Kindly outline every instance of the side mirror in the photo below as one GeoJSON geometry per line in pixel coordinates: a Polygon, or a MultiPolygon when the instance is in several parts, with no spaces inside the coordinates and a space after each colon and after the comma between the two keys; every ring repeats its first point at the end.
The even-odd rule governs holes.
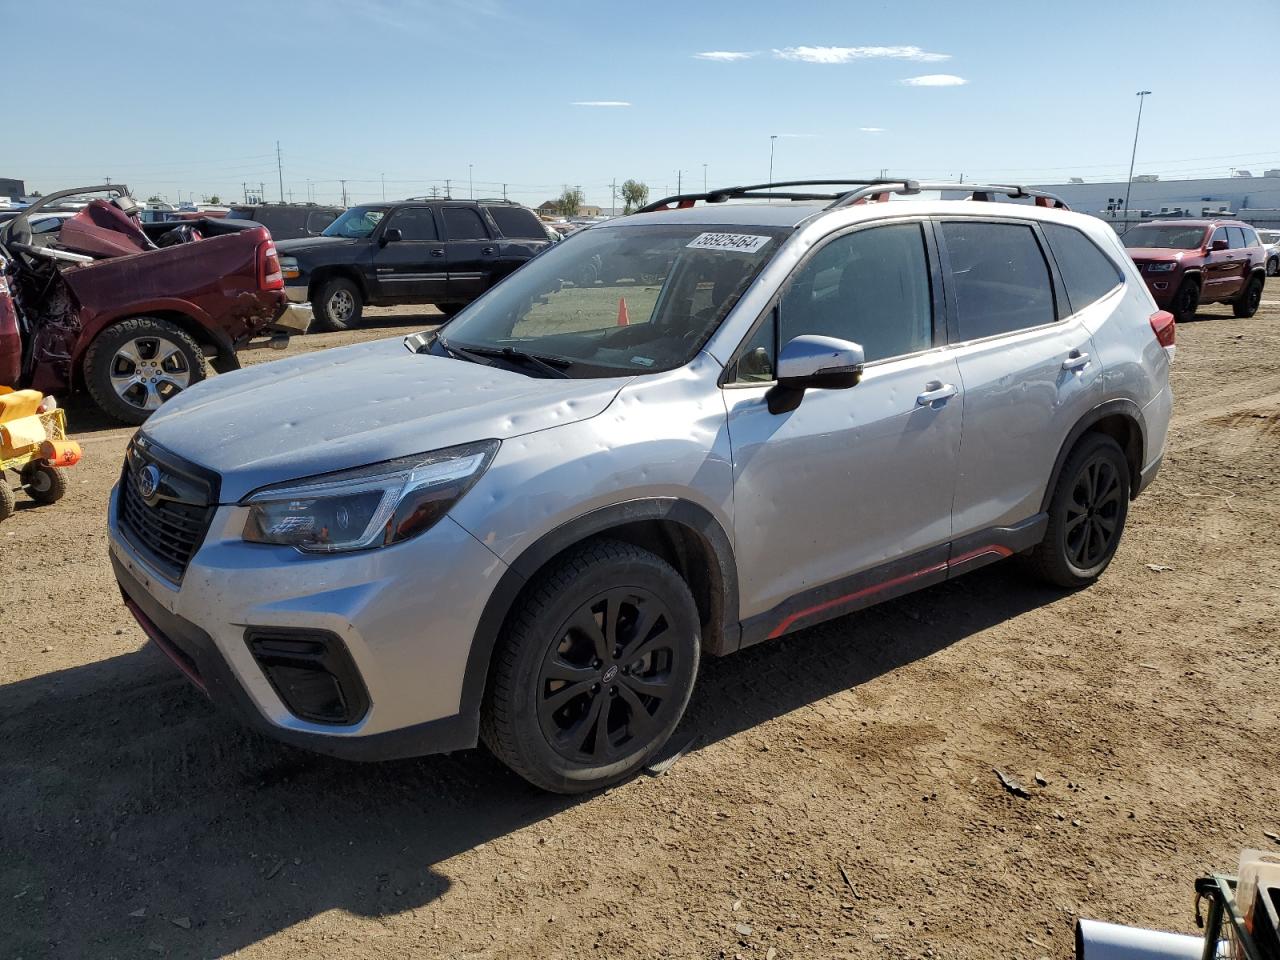
{"type": "Polygon", "coordinates": [[[773,414],[788,412],[798,407],[806,389],[847,389],[857,385],[862,376],[865,357],[862,346],[853,342],[831,337],[812,335],[802,335],[791,340],[780,351],[777,364],[777,385],[767,393],[768,409],[773,414]]]}
{"type": "Polygon", "coordinates": [[[381,237],[381,241],[384,245],[391,242],[398,242],[403,239],[401,230],[397,228],[388,228],[383,233],[381,237]]]}
{"type": "Polygon", "coordinates": [[[1211,253],[1228,249],[1228,241],[1219,239],[1211,242],[1210,249],[1211,253]]]}

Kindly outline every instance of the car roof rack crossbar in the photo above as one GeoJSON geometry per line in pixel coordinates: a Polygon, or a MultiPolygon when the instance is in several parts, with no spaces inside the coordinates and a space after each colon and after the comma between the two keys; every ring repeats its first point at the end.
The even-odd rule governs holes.
{"type": "Polygon", "coordinates": [[[864,203],[886,201],[891,194],[910,196],[926,191],[953,192],[968,192],[970,201],[996,202],[997,196],[1020,199],[1034,198],[1037,206],[1068,210],[1067,204],[1058,196],[1025,186],[1004,184],[968,184],[881,178],[865,180],[814,180],[786,181],[721,188],[705,192],[674,195],[649,203],[635,212],[642,213],[693,207],[697,202],[712,204],[738,199],[788,200],[797,201],[830,200],[827,210],[864,203]],[[778,189],[807,186],[847,186],[855,189],[840,192],[820,191],[782,191],[778,189]]]}

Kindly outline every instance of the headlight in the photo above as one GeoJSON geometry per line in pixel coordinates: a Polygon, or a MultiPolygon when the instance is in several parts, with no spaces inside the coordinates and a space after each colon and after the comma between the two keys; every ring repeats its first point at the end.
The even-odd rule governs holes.
{"type": "Polygon", "coordinates": [[[1178,265],[1176,262],[1170,261],[1168,262],[1160,262],[1148,263],[1147,268],[1148,272],[1166,272],[1173,271],[1178,265]]]}
{"type": "Polygon", "coordinates": [[[264,488],[243,501],[250,509],[242,536],[247,542],[293,546],[306,553],[331,553],[365,549],[400,542],[430,529],[483,475],[499,446],[498,440],[488,440],[264,488]]]}
{"type": "Polygon", "coordinates": [[[282,256],[279,260],[281,271],[285,279],[294,279],[300,276],[300,271],[296,257],[282,256]]]}

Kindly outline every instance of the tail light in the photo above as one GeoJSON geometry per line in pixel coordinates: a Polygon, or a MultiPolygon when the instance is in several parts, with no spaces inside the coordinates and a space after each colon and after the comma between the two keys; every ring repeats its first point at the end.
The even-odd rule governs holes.
{"type": "Polygon", "coordinates": [[[1158,311],[1150,316],[1149,321],[1157,340],[1162,347],[1170,348],[1175,346],[1176,340],[1176,323],[1174,315],[1166,311],[1158,311]]]}
{"type": "Polygon", "coordinates": [[[265,291],[280,290],[284,289],[284,280],[278,255],[274,243],[270,238],[261,242],[257,250],[258,284],[259,289],[265,291]]]}

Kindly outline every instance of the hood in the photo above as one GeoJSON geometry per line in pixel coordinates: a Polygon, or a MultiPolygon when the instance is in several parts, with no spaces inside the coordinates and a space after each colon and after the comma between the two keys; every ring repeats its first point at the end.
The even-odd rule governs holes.
{"type": "Polygon", "coordinates": [[[276,247],[279,255],[295,255],[308,253],[323,249],[331,249],[341,246],[353,246],[357,244],[365,245],[369,242],[367,238],[360,240],[342,237],[306,237],[276,241],[276,247]]]}
{"type": "Polygon", "coordinates": [[[257,365],[204,381],[163,405],[141,428],[142,434],[174,453],[222,475],[221,501],[227,504],[264,485],[359,466],[492,437],[501,440],[594,417],[604,411],[629,378],[593,379],[544,379],[464,361],[409,353],[399,337],[257,365]]]}
{"type": "Polygon", "coordinates": [[[1199,251],[1170,248],[1127,248],[1128,255],[1136,262],[1153,262],[1180,261],[1188,255],[1197,255],[1199,251]]]}

